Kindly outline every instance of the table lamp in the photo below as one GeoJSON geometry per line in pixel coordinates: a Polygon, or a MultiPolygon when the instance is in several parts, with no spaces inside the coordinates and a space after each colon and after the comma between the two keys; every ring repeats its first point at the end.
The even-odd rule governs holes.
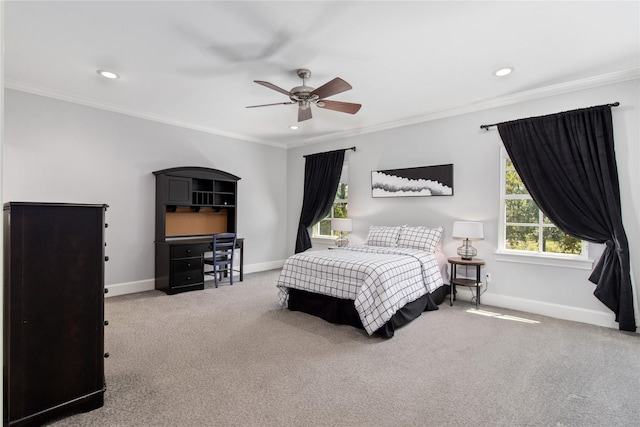
{"type": "Polygon", "coordinates": [[[457,251],[458,255],[464,260],[470,260],[477,254],[477,250],[471,245],[470,240],[474,239],[476,240],[483,239],[483,223],[479,222],[472,222],[456,221],[453,226],[452,237],[455,238],[464,239],[463,245],[458,248],[457,251]]]}
{"type": "Polygon", "coordinates": [[[352,231],[352,220],[347,218],[332,218],[331,221],[331,226],[332,230],[341,232],[335,242],[337,247],[343,247],[348,244],[347,233],[352,231]]]}

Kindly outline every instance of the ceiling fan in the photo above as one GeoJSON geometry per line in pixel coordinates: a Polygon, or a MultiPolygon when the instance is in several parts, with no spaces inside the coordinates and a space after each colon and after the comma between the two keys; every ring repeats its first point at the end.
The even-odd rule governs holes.
{"type": "Polygon", "coordinates": [[[337,101],[326,100],[325,98],[350,90],[352,86],[341,78],[337,77],[316,89],[306,85],[306,79],[310,78],[311,72],[307,69],[298,69],[297,74],[303,81],[302,86],[297,86],[288,91],[268,82],[264,81],[254,80],[254,82],[279,92],[288,96],[291,101],[287,102],[276,103],[248,106],[245,108],[252,108],[277,105],[281,105],[298,104],[298,122],[304,121],[312,118],[311,105],[313,104],[321,108],[352,114],[356,113],[361,109],[361,104],[337,101]]]}

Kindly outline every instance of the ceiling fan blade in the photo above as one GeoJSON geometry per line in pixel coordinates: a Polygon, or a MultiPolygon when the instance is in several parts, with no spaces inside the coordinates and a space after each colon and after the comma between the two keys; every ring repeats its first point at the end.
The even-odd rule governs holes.
{"type": "Polygon", "coordinates": [[[279,92],[288,96],[290,96],[290,92],[277,86],[265,81],[262,81],[254,80],[254,82],[279,92]]]}
{"type": "Polygon", "coordinates": [[[352,86],[341,78],[337,77],[323,85],[311,92],[311,95],[317,95],[319,99],[322,99],[352,89],[352,86]]]}
{"type": "Polygon", "coordinates": [[[268,106],[281,105],[288,105],[297,103],[295,102],[281,102],[279,103],[275,103],[256,105],[248,106],[245,108],[252,108],[268,106]]]}
{"type": "Polygon", "coordinates": [[[325,100],[319,100],[318,103],[322,102],[324,105],[321,107],[319,104],[318,107],[331,110],[352,114],[356,113],[361,109],[361,104],[350,103],[346,102],[325,100]]]}
{"type": "Polygon", "coordinates": [[[308,104],[307,108],[302,109],[301,105],[298,110],[298,122],[300,122],[311,119],[312,118],[312,114],[310,106],[308,104]]]}

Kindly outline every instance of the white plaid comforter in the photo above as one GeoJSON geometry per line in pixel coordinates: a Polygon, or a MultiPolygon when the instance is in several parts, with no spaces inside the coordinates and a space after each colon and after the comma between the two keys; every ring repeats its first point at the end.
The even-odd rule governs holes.
{"type": "Polygon", "coordinates": [[[339,249],[305,252],[294,255],[286,260],[277,282],[280,303],[283,307],[287,306],[289,288],[293,288],[355,301],[355,307],[366,331],[370,335],[386,323],[398,309],[426,294],[432,292],[444,284],[435,255],[421,250],[358,245],[339,249]]]}

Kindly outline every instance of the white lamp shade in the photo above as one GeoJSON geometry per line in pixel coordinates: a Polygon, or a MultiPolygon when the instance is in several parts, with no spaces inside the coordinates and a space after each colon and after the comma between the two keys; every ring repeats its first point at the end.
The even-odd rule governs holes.
{"type": "Polygon", "coordinates": [[[336,231],[351,232],[352,230],[352,220],[347,218],[333,218],[331,221],[331,226],[332,230],[336,231]]]}
{"type": "Polygon", "coordinates": [[[453,226],[452,237],[456,238],[467,239],[483,239],[483,222],[470,222],[456,221],[453,226]]]}

